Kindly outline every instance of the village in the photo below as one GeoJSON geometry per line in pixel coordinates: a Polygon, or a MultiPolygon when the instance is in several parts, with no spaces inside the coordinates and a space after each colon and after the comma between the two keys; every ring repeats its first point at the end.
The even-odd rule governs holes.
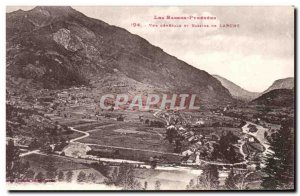
{"type": "Polygon", "coordinates": [[[238,172],[252,170],[263,167],[263,155],[266,150],[266,139],[255,137],[258,131],[260,136],[267,136],[268,129],[237,117],[226,116],[233,109],[228,106],[217,109],[209,109],[199,112],[192,112],[155,109],[145,112],[125,110],[101,110],[98,105],[89,88],[83,87],[75,87],[59,91],[41,91],[39,95],[34,95],[35,99],[33,103],[18,99],[13,96],[6,103],[23,111],[34,110],[38,113],[30,116],[31,122],[37,121],[41,124],[39,129],[43,129],[46,123],[49,134],[42,139],[38,136],[31,138],[26,135],[7,137],[14,140],[16,145],[20,147],[22,158],[30,161],[30,156],[48,156],[60,159],[70,159],[80,164],[93,163],[99,163],[104,164],[108,167],[114,167],[124,163],[132,164],[136,168],[149,170],[163,170],[167,168],[194,170],[198,171],[207,164],[217,165],[225,178],[232,167],[238,172]]]}

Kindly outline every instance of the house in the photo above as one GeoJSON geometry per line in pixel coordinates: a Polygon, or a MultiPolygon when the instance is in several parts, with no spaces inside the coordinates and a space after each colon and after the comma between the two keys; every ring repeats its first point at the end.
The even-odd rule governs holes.
{"type": "Polygon", "coordinates": [[[253,142],[255,141],[253,137],[251,137],[247,140],[252,143],[253,142]]]}
{"type": "Polygon", "coordinates": [[[194,136],[190,136],[192,137],[188,138],[189,143],[190,142],[194,140],[196,138],[194,136]]]}
{"type": "Polygon", "coordinates": [[[196,157],[195,162],[196,164],[200,164],[201,163],[200,156],[200,152],[196,152],[195,155],[196,153],[196,157]]]}
{"type": "Polygon", "coordinates": [[[182,127],[181,128],[180,126],[179,131],[186,131],[186,129],[182,127]]]}
{"type": "Polygon", "coordinates": [[[195,125],[200,126],[205,124],[206,123],[202,120],[198,120],[195,124],[195,125]]]}
{"type": "Polygon", "coordinates": [[[190,150],[187,150],[181,153],[183,154],[181,155],[185,156],[189,156],[194,153],[190,150]]]}
{"type": "Polygon", "coordinates": [[[173,125],[171,125],[167,127],[167,130],[176,130],[176,127],[173,125]]]}

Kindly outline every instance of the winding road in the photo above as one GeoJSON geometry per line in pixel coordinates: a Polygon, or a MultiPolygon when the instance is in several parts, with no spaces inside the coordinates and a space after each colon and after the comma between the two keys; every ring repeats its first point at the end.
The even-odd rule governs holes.
{"type": "MultiPolygon", "coordinates": [[[[269,146],[264,137],[264,131],[266,131],[266,129],[261,126],[255,124],[250,122],[246,122],[246,123],[247,124],[242,127],[242,132],[246,134],[256,138],[265,148],[264,154],[271,151],[269,150],[269,146]],[[253,133],[249,132],[248,124],[252,124],[257,126],[258,130],[256,133],[253,133]]],[[[244,141],[246,138],[244,139],[239,147],[240,152],[243,156],[244,161],[239,162],[235,163],[225,163],[212,161],[208,161],[201,159],[200,160],[200,165],[203,163],[214,165],[223,166],[230,166],[243,165],[248,163],[248,160],[246,159],[247,155],[243,152],[243,146],[246,142],[244,141]]],[[[136,151],[140,151],[169,155],[178,155],[179,154],[150,150],[144,149],[140,149],[124,147],[113,146],[89,143],[82,143],[84,144],[90,146],[95,146],[107,148],[122,149],[136,151]]],[[[78,130],[73,127],[69,127],[72,131],[84,134],[81,136],[70,140],[71,143],[80,143],[82,142],[77,142],[80,140],[88,137],[91,135],[87,132],[78,130]]],[[[160,116],[163,111],[159,110],[153,113],[153,114],[155,118],[161,119],[161,118],[169,124],[168,120],[160,116]]],[[[41,153],[37,150],[27,152],[20,155],[21,156],[26,156],[30,154],[37,154],[41,153]]],[[[116,159],[108,159],[106,161],[116,162],[116,159]]],[[[126,161],[132,161],[130,160],[125,160],[121,159],[119,160],[126,161]]]]}
{"type": "Polygon", "coordinates": [[[79,140],[83,139],[90,136],[91,135],[87,132],[82,131],[78,130],[73,127],[69,127],[72,131],[77,132],[84,134],[84,135],[70,140],[71,143],[76,141],[79,140]]]}
{"type": "MultiPolygon", "coordinates": [[[[212,165],[225,166],[230,166],[243,165],[248,163],[248,160],[246,160],[247,155],[243,152],[243,146],[245,143],[245,141],[243,141],[239,148],[240,152],[243,156],[244,161],[243,161],[236,163],[225,163],[212,161],[208,161],[201,159],[200,160],[200,166],[202,162],[203,163],[204,163],[212,165]]],[[[166,121],[167,125],[169,125],[170,124],[168,120],[168,119],[163,118],[159,115],[161,115],[163,111],[161,110],[159,110],[153,113],[154,117],[155,117],[161,120],[161,119],[165,121],[166,121]]]]}
{"type": "MultiPolygon", "coordinates": [[[[265,149],[263,153],[265,155],[268,153],[274,153],[268,148],[270,147],[267,140],[264,137],[264,132],[268,130],[267,129],[261,126],[251,122],[248,122],[247,120],[246,125],[245,124],[242,128],[242,132],[248,135],[256,138],[264,148],[265,149]],[[248,125],[250,124],[254,125],[258,128],[257,132],[253,133],[249,132],[249,130],[248,125]]],[[[243,146],[247,144],[246,143],[245,140],[248,138],[243,138],[242,142],[239,147],[240,154],[243,156],[244,161],[243,161],[236,163],[231,164],[229,163],[216,162],[212,161],[208,161],[200,159],[200,164],[203,163],[214,165],[223,166],[231,166],[247,164],[249,161],[246,159],[247,155],[248,154],[245,154],[243,150],[243,146]]],[[[163,119],[167,124],[168,125],[170,124],[168,120],[159,116],[161,115],[163,111],[162,110],[158,110],[153,114],[156,118],[161,119],[163,119]]]]}

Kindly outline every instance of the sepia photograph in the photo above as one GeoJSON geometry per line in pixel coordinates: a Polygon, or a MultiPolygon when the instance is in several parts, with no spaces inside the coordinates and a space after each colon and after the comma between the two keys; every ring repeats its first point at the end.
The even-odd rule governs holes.
{"type": "Polygon", "coordinates": [[[293,6],[42,6],[6,6],[6,94],[6,185],[8,191],[105,191],[116,192],[139,191],[143,192],[180,191],[192,192],[199,191],[295,191],[296,144],[295,129],[296,100],[295,23],[296,10],[293,6]]]}

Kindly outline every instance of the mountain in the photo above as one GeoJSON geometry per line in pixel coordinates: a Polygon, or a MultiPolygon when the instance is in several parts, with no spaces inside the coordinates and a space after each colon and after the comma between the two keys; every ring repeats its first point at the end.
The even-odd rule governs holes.
{"type": "Polygon", "coordinates": [[[290,106],[288,107],[294,106],[294,90],[292,89],[274,89],[276,90],[272,90],[264,94],[250,102],[250,104],[255,105],[276,106],[281,106],[285,107],[290,106]]]}
{"type": "Polygon", "coordinates": [[[293,89],[294,87],[294,79],[293,77],[289,77],[287,78],[281,79],[274,81],[274,83],[266,90],[261,94],[264,94],[271,91],[271,90],[278,89],[293,89]]]}
{"type": "Polygon", "coordinates": [[[232,82],[218,75],[213,75],[213,77],[214,77],[220,81],[224,87],[228,89],[232,96],[237,99],[245,101],[249,101],[254,99],[259,96],[259,93],[255,92],[251,92],[244,89],[232,82]]]}
{"type": "Polygon", "coordinates": [[[161,48],[151,45],[148,41],[121,28],[110,25],[100,20],[90,18],[70,7],[44,7],[37,7],[28,11],[19,10],[14,12],[8,13],[6,17],[7,33],[7,91],[21,89],[26,92],[35,89],[59,89],[82,85],[89,86],[101,93],[107,92],[148,93],[152,91],[156,92],[187,93],[198,94],[202,103],[228,103],[234,101],[228,90],[217,80],[206,72],[198,69],[164,52],[161,48]]]}

